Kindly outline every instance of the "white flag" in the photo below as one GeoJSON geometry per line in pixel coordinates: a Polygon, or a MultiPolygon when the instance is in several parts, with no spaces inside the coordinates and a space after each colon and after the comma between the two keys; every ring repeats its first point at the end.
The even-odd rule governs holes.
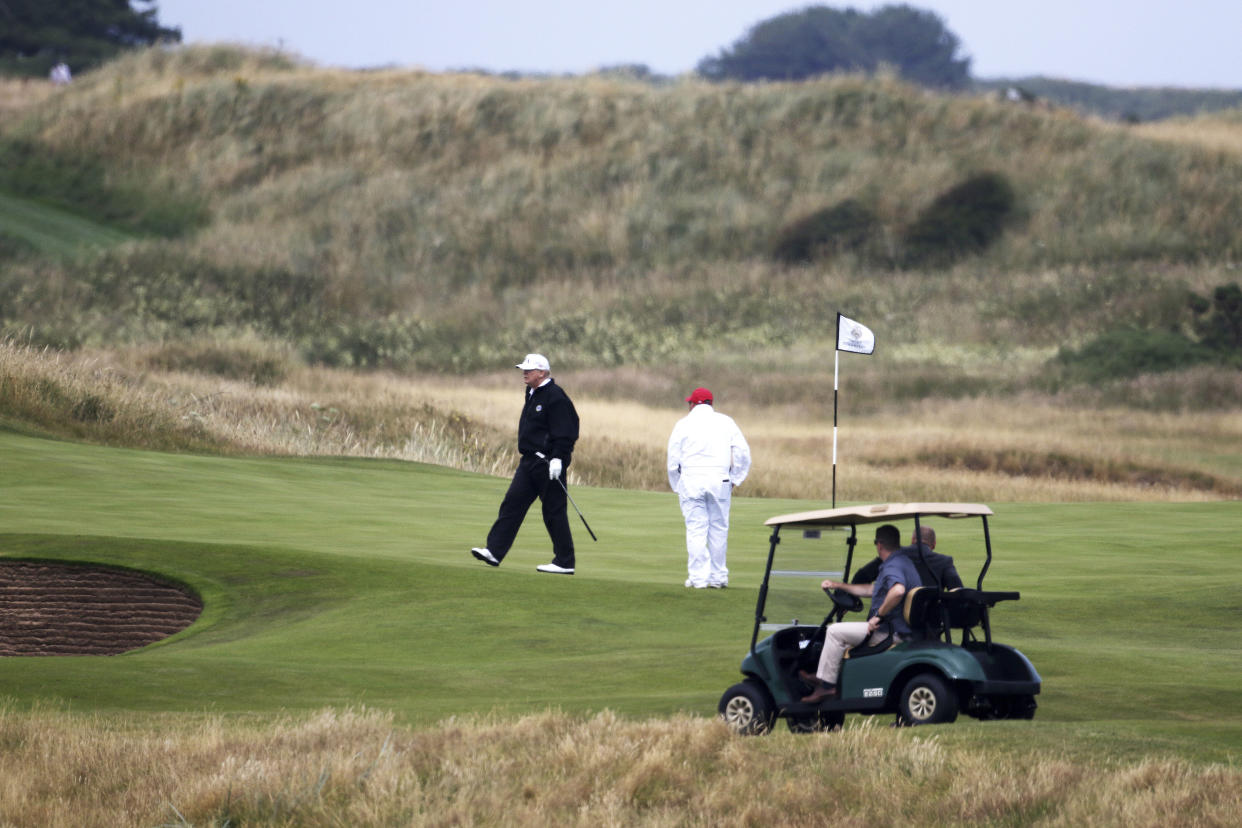
{"type": "Polygon", "coordinates": [[[869,328],[838,313],[837,326],[837,339],[836,350],[862,354],[873,354],[875,347],[875,336],[869,328]]]}

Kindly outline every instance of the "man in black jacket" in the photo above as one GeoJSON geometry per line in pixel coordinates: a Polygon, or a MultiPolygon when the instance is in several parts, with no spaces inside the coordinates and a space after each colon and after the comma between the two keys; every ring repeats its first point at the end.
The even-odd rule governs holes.
{"type": "MultiPolygon", "coordinates": [[[[919,537],[911,536],[911,545],[900,548],[897,553],[908,556],[915,564],[924,586],[937,586],[945,590],[959,588],[963,586],[952,557],[934,551],[936,544],[936,534],[934,528],[923,523],[919,528],[919,537]]],[[[858,570],[852,579],[852,583],[870,583],[874,581],[881,562],[876,558],[858,570]]]]}
{"type": "Polygon", "coordinates": [[[491,566],[499,566],[511,547],[528,510],[536,498],[541,499],[543,520],[553,544],[554,561],[535,567],[539,572],[554,574],[575,574],[575,551],[567,515],[566,474],[579,431],[579,419],[570,397],[551,379],[549,361],[541,354],[529,354],[516,367],[522,370],[527,392],[518,427],[518,449],[521,457],[510,486],[500,506],[498,516],[488,534],[486,546],[471,548],[472,556],[491,566]]]}

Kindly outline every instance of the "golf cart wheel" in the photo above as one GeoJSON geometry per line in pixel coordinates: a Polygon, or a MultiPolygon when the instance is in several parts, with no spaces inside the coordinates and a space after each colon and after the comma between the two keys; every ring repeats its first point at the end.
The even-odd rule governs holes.
{"type": "Polygon", "coordinates": [[[756,735],[765,733],[771,729],[774,717],[775,706],[766,688],[756,681],[749,680],[734,685],[724,692],[718,705],[718,713],[728,726],[737,733],[747,735],[756,735]]]}
{"type": "Polygon", "coordinates": [[[803,717],[787,717],[787,726],[791,732],[800,734],[822,732],[830,732],[838,729],[844,725],[845,714],[841,712],[826,712],[803,717]]]}
{"type": "Polygon", "coordinates": [[[905,723],[912,725],[947,723],[955,721],[958,714],[959,702],[957,697],[941,677],[933,673],[925,673],[916,676],[907,683],[901,693],[899,704],[900,714],[905,723]]]}

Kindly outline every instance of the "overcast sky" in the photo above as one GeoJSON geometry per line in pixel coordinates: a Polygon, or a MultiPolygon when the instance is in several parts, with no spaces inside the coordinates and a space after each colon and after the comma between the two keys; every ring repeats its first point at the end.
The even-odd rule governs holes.
{"type": "MultiPolygon", "coordinates": [[[[869,11],[887,2],[811,3],[782,0],[190,0],[156,0],[162,25],[180,27],[186,43],[233,42],[284,49],[326,66],[365,67],[394,65],[432,70],[473,69],[577,74],[616,64],[644,64],[658,74],[675,75],[693,70],[699,60],[735,43],[754,23],[813,4],[869,11]]],[[[1242,23],[1242,0],[926,0],[909,4],[938,13],[972,59],[972,75],[982,78],[1040,75],[1119,86],[1173,86],[1242,89],[1242,60],[1238,57],[1242,23]]]]}

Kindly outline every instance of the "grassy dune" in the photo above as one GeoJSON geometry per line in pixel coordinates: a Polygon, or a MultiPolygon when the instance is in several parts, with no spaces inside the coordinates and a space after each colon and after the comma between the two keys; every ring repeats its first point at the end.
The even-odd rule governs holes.
{"type": "MultiPolygon", "coordinates": [[[[660,87],[614,78],[522,80],[398,71],[358,73],[315,69],[262,53],[202,48],[140,52],[83,77],[55,97],[32,98],[3,131],[58,156],[97,158],[119,181],[146,181],[153,199],[201,198],[211,221],[181,238],[127,246],[78,265],[26,263],[6,276],[25,301],[5,308],[7,330],[24,330],[37,343],[77,347],[257,334],[285,342],[310,362],[467,374],[492,369],[533,348],[552,352],[563,370],[651,367],[681,386],[710,367],[718,384],[747,382],[738,365],[776,364],[775,388],[746,388],[768,400],[808,395],[783,366],[823,352],[838,308],[878,329],[885,353],[903,353],[900,362],[861,366],[874,388],[908,399],[1048,390],[1043,364],[1059,345],[1080,343],[1109,325],[1175,325],[1184,289],[1203,291],[1234,278],[1242,160],[1211,145],[1120,130],[1067,111],[1030,109],[983,98],[937,96],[886,78],[838,77],[802,84],[713,85],[687,80],[660,87]],[[1017,192],[1019,218],[993,248],[944,271],[902,270],[847,255],[806,267],[774,263],[769,248],[783,226],[812,211],[851,197],[871,205],[883,228],[883,248],[940,192],[983,169],[1002,173],[1017,192]]],[[[1220,405],[1206,391],[1188,399],[1167,375],[1147,397],[1122,384],[1112,392],[1128,404],[1220,405]]],[[[822,386],[821,364],[809,367],[822,386]]]]}

